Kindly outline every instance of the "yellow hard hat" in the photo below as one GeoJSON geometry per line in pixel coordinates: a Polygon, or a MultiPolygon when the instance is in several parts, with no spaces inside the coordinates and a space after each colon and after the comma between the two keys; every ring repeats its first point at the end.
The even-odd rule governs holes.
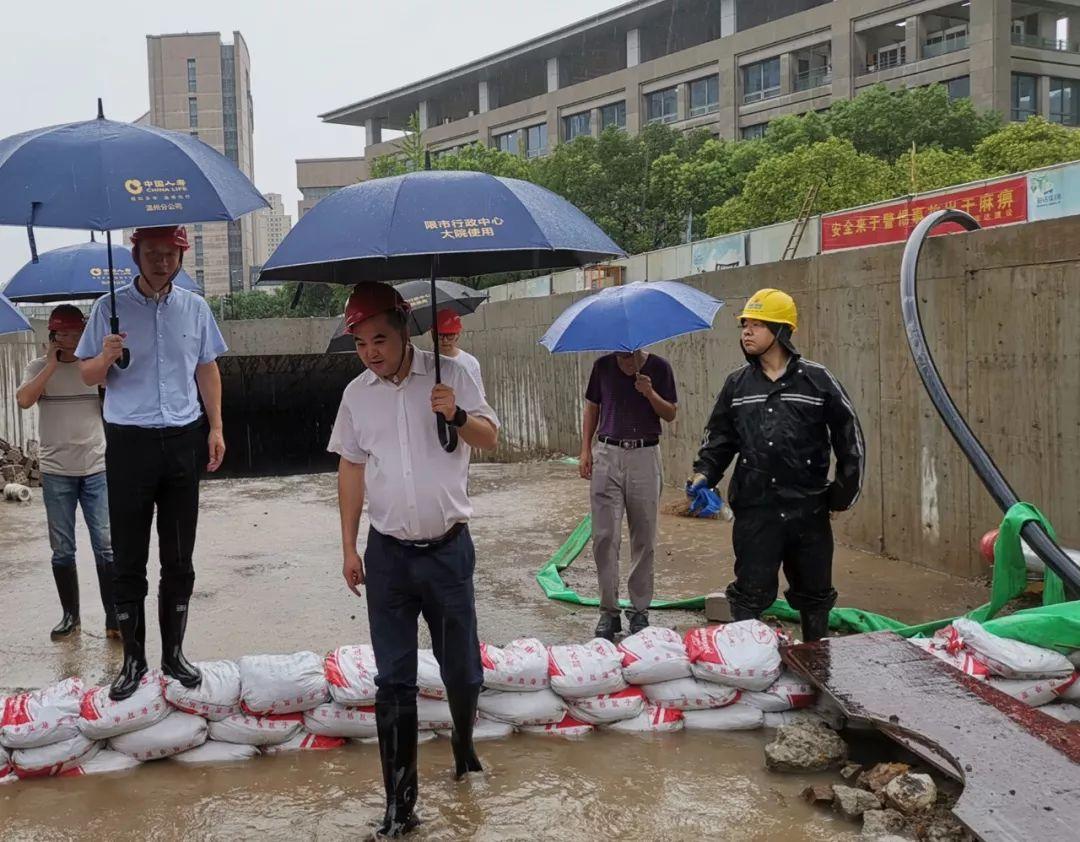
{"type": "Polygon", "coordinates": [[[797,329],[798,319],[796,306],[793,298],[781,290],[766,288],[757,291],[749,298],[737,319],[754,319],[759,321],[789,325],[794,333],[797,329]]]}

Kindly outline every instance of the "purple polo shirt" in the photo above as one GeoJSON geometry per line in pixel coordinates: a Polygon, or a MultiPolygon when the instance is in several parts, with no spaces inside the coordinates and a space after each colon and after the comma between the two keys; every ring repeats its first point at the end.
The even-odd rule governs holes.
{"type": "MultiPolygon", "coordinates": [[[[615,354],[609,354],[595,360],[586,392],[586,399],[600,407],[598,435],[617,439],[642,439],[659,437],[661,430],[661,420],[645,397],[636,390],[634,376],[624,374],[620,368],[615,354]]],[[[678,403],[673,369],[666,360],[650,352],[640,373],[651,378],[653,387],[659,396],[671,403],[678,403]]]]}

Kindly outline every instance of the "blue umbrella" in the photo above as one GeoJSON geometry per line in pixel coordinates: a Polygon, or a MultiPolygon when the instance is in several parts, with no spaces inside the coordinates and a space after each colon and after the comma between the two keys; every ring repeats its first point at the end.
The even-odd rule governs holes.
{"type": "Polygon", "coordinates": [[[604,289],[571,305],[555,321],[540,341],[552,353],[595,351],[633,352],[646,346],[692,332],[710,329],[717,311],[723,306],[722,302],[692,287],[674,281],[659,281],[648,283],[639,282],[604,289]]]}
{"type": "Polygon", "coordinates": [[[0,335],[32,330],[32,327],[27,319],[2,295],[0,295],[0,335]]]}
{"type": "MultiPolygon", "coordinates": [[[[0,224],[28,226],[33,257],[37,259],[32,227],[38,226],[105,231],[111,258],[111,231],[127,227],[160,226],[199,222],[231,221],[268,203],[231,160],[191,135],[153,127],[105,120],[100,98],[97,119],[32,130],[0,140],[0,224]]],[[[112,308],[110,331],[118,333],[113,266],[109,263],[109,290],[112,308]]],[[[127,351],[118,366],[127,367],[127,351]]]]}
{"type": "MultiPolygon", "coordinates": [[[[86,299],[95,299],[107,293],[109,280],[108,255],[109,246],[103,243],[88,242],[55,249],[40,255],[37,262],[28,262],[14,275],[3,290],[4,295],[12,301],[31,302],[45,302],[86,299]]],[[[139,271],[128,249],[120,246],[111,246],[115,280],[121,283],[131,283],[139,271]]],[[[172,282],[177,286],[201,294],[200,286],[182,269],[172,282]]]]}
{"type": "MultiPolygon", "coordinates": [[[[620,248],[582,212],[561,197],[532,183],[468,171],[422,171],[396,177],[373,180],[346,187],[323,199],[296,224],[264,266],[259,280],[286,280],[353,284],[360,280],[394,281],[430,276],[431,319],[433,334],[438,296],[435,277],[466,277],[507,271],[540,270],[577,266],[624,254],[620,248]]],[[[456,446],[455,432],[438,416],[440,438],[448,451],[456,446]]],[[[436,382],[441,382],[437,336],[433,336],[436,382]]]]}

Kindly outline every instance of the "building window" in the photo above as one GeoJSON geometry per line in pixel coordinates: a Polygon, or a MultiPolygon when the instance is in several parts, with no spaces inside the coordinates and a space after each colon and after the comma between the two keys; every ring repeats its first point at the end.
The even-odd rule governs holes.
{"type": "Polygon", "coordinates": [[[1064,125],[1071,126],[1080,125],[1080,81],[1060,78],[1050,78],[1049,83],[1049,121],[1064,125]]]}
{"type": "Polygon", "coordinates": [[[623,129],[626,125],[626,105],[625,101],[620,101],[600,108],[600,130],[602,131],[611,126],[623,129]]]}
{"type": "Polygon", "coordinates": [[[199,133],[197,129],[190,129],[189,133],[191,137],[197,138],[199,137],[199,133]]]}
{"type": "Polygon", "coordinates": [[[761,123],[741,128],[741,136],[743,140],[751,140],[763,138],[767,128],[768,123],[761,123]]]}
{"type": "Polygon", "coordinates": [[[204,287],[204,281],[205,279],[204,270],[198,267],[195,272],[195,279],[200,287],[204,287]]]}
{"type": "Polygon", "coordinates": [[[949,80],[945,83],[948,91],[948,97],[950,101],[966,98],[970,98],[970,76],[965,76],[949,80]]]}
{"type": "Polygon", "coordinates": [[[189,113],[189,125],[192,129],[198,127],[198,112],[197,97],[188,97],[189,113]]]}
{"type": "Polygon", "coordinates": [[[930,58],[950,53],[964,49],[968,46],[968,25],[964,23],[928,35],[923,47],[923,58],[930,58]]]}
{"type": "Polygon", "coordinates": [[[898,42],[881,48],[876,52],[875,61],[872,65],[867,68],[868,72],[880,71],[905,64],[907,59],[906,52],[906,44],[898,42]]]}
{"type": "Polygon", "coordinates": [[[1024,121],[1038,113],[1037,104],[1038,100],[1037,93],[1037,77],[1023,74],[1012,74],[1011,86],[1012,121],[1024,121]]]}
{"type": "Polygon", "coordinates": [[[202,234],[196,234],[194,238],[194,249],[196,264],[201,266],[204,256],[204,242],[202,234]]]}
{"type": "Polygon", "coordinates": [[[584,112],[563,117],[564,131],[564,138],[568,141],[580,136],[587,136],[591,135],[591,112],[584,112]]]}
{"type": "Polygon", "coordinates": [[[719,78],[717,74],[690,83],[690,116],[693,117],[715,112],[719,110],[719,78]]]}
{"type": "Polygon", "coordinates": [[[339,186],[322,186],[318,187],[301,187],[302,198],[306,201],[318,201],[332,194],[342,188],[339,186]]]}
{"type": "Polygon", "coordinates": [[[780,95],[780,57],[770,59],[743,67],[744,103],[752,103],[780,95]]]}
{"type": "Polygon", "coordinates": [[[196,64],[196,60],[190,57],[187,61],[187,77],[188,93],[195,93],[197,89],[196,64]]]}
{"type": "Polygon", "coordinates": [[[677,89],[673,87],[646,94],[646,103],[647,119],[649,123],[656,122],[668,123],[678,121],[677,95],[677,89]]]}
{"type": "Polygon", "coordinates": [[[519,154],[519,140],[517,131],[512,131],[492,137],[495,145],[499,150],[513,154],[519,154]]]}
{"type": "Polygon", "coordinates": [[[530,127],[526,130],[526,138],[525,151],[527,157],[532,158],[546,155],[548,151],[548,128],[546,122],[538,125],[530,127]]]}

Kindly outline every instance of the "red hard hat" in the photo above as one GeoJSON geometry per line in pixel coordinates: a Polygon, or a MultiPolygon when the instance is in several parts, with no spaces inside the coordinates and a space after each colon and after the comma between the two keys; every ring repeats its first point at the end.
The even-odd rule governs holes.
{"type": "Polygon", "coordinates": [[[462,329],[462,325],[460,317],[457,313],[449,309],[443,309],[438,311],[437,316],[437,331],[439,335],[454,334],[459,334],[462,329]]]}
{"type": "Polygon", "coordinates": [[[142,240],[161,239],[167,240],[173,245],[178,247],[183,251],[187,251],[190,247],[185,226],[158,226],[156,227],[145,227],[136,229],[131,236],[131,243],[136,247],[142,240]]]}
{"type": "Polygon", "coordinates": [[[345,331],[349,332],[357,325],[370,318],[390,311],[399,310],[404,316],[410,312],[410,306],[392,286],[384,283],[367,281],[357,284],[349,298],[345,310],[345,331]]]}
{"type": "Polygon", "coordinates": [[[48,321],[48,331],[80,331],[85,328],[86,320],[80,309],[72,305],[60,305],[51,312],[48,321]]]}

